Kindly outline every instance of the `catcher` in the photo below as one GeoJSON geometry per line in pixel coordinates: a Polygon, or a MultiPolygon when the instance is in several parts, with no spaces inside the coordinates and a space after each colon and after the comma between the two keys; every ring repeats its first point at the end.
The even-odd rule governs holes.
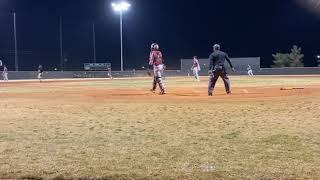
{"type": "Polygon", "coordinates": [[[152,69],[153,67],[154,75],[153,82],[153,86],[151,90],[151,92],[155,93],[155,91],[158,83],[160,90],[160,95],[162,95],[166,94],[164,84],[162,80],[162,74],[164,70],[164,66],[163,62],[162,55],[161,51],[159,51],[159,46],[156,42],[151,45],[151,49],[149,61],[149,69],[152,69]]]}

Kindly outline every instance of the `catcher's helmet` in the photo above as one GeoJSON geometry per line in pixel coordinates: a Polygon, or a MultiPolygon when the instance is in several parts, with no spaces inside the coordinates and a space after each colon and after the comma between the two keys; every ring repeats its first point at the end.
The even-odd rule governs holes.
{"type": "Polygon", "coordinates": [[[152,43],[151,48],[151,50],[159,50],[159,45],[156,43],[152,43]]]}
{"type": "Polygon", "coordinates": [[[213,47],[214,50],[220,50],[220,45],[219,44],[215,44],[213,47]]]}

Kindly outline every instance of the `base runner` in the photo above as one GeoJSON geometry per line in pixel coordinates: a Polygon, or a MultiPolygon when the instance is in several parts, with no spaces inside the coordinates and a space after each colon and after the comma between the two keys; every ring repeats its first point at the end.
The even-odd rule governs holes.
{"type": "Polygon", "coordinates": [[[109,67],[107,70],[107,76],[111,79],[113,79],[111,68],[109,67]]]}
{"type": "Polygon", "coordinates": [[[38,74],[37,78],[38,78],[41,83],[42,81],[43,71],[43,67],[44,66],[40,65],[38,67],[38,74]]]}
{"type": "Polygon", "coordinates": [[[247,71],[249,72],[247,72],[249,76],[254,76],[252,68],[248,63],[247,71]]]}
{"type": "Polygon", "coordinates": [[[149,68],[151,69],[153,68],[154,73],[153,86],[151,90],[153,92],[155,92],[157,85],[159,85],[160,91],[160,95],[162,95],[166,94],[164,84],[162,80],[162,75],[164,68],[163,60],[161,51],[159,51],[159,45],[155,43],[154,42],[151,46],[151,49],[149,61],[149,68]]]}
{"type": "Polygon", "coordinates": [[[220,45],[216,44],[213,47],[214,52],[211,54],[209,58],[210,62],[210,69],[209,73],[210,75],[210,79],[208,89],[208,95],[211,96],[212,96],[214,89],[214,88],[219,77],[221,77],[224,83],[227,94],[231,94],[230,85],[230,81],[227,75],[224,64],[226,60],[227,61],[232,69],[232,71],[235,71],[231,62],[228,56],[225,52],[220,51],[220,45]]]}
{"type": "Polygon", "coordinates": [[[8,81],[8,70],[5,64],[3,67],[3,72],[2,73],[4,81],[8,81]]]}

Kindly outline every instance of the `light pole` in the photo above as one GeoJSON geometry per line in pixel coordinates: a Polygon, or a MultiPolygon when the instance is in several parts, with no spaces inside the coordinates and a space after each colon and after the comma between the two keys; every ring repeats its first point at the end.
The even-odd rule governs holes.
{"type": "Polygon", "coordinates": [[[115,3],[113,3],[111,4],[113,9],[115,9],[113,10],[120,13],[120,33],[121,49],[121,71],[123,71],[123,20],[122,15],[123,17],[123,12],[127,11],[127,9],[128,11],[131,5],[127,2],[123,1],[115,3]]]}

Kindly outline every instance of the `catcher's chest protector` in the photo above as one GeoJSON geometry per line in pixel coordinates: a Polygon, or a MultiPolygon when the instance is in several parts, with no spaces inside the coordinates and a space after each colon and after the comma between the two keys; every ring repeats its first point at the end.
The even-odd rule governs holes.
{"type": "Polygon", "coordinates": [[[163,64],[162,55],[163,54],[159,51],[152,51],[151,54],[150,61],[152,61],[152,64],[157,66],[163,64]]]}

